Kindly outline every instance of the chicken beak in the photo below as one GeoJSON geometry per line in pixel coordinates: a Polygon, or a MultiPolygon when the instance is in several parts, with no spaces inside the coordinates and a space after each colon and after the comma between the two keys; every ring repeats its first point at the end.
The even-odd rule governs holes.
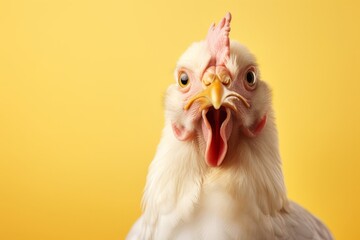
{"type": "Polygon", "coordinates": [[[216,78],[207,88],[206,90],[208,90],[208,97],[210,100],[215,109],[219,109],[221,107],[223,95],[224,91],[222,83],[216,78]]]}
{"type": "Polygon", "coordinates": [[[224,93],[224,89],[223,85],[220,80],[216,77],[214,81],[209,85],[201,92],[190,99],[188,102],[184,107],[185,110],[188,110],[192,104],[195,100],[199,100],[200,101],[202,105],[202,109],[211,105],[217,110],[221,107],[223,100],[224,93]]]}

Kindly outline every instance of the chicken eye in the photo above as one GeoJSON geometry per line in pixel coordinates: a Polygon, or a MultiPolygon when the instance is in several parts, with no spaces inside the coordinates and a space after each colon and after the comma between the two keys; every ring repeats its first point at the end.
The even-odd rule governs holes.
{"type": "Polygon", "coordinates": [[[257,81],[255,72],[252,70],[251,70],[247,72],[246,75],[246,81],[248,86],[252,88],[254,87],[257,81]]]}
{"type": "Polygon", "coordinates": [[[179,79],[178,81],[180,86],[182,87],[186,87],[189,83],[189,78],[187,74],[188,73],[182,72],[180,75],[179,79]]]}

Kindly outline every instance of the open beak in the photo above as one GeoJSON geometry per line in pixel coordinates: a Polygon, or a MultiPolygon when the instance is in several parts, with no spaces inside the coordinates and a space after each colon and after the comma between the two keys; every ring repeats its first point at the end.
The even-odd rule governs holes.
{"type": "Polygon", "coordinates": [[[228,98],[234,97],[241,101],[249,108],[250,106],[246,99],[239,94],[226,88],[216,75],[214,80],[209,85],[204,82],[207,87],[202,91],[191,98],[184,107],[184,110],[188,110],[195,101],[199,102],[200,106],[199,110],[202,111],[202,132],[206,143],[205,156],[206,163],[210,166],[220,166],[226,155],[228,146],[227,140],[228,142],[232,129],[232,125],[230,109],[236,110],[236,105],[228,98]]]}

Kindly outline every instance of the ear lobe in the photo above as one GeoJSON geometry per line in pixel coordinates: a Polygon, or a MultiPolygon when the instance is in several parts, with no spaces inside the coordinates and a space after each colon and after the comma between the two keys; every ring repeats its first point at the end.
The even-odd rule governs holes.
{"type": "Polygon", "coordinates": [[[193,135],[194,135],[192,131],[190,131],[186,130],[184,126],[180,126],[175,123],[172,123],[172,126],[173,132],[176,138],[180,141],[187,141],[191,139],[192,139],[193,135]]]}
{"type": "Polygon", "coordinates": [[[265,114],[258,123],[253,126],[249,128],[243,128],[243,132],[246,136],[251,137],[256,137],[262,130],[266,124],[267,119],[267,115],[265,114]]]}

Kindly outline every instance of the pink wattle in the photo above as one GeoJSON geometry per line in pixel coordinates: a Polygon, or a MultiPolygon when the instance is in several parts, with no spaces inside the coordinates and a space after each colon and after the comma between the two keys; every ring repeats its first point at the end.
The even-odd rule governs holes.
{"type": "Polygon", "coordinates": [[[229,109],[223,107],[218,110],[216,110],[213,108],[205,110],[202,113],[203,122],[202,123],[202,131],[206,142],[205,159],[208,165],[213,167],[220,166],[224,159],[226,155],[228,146],[227,142],[230,136],[232,129],[231,113],[229,109]]]}

